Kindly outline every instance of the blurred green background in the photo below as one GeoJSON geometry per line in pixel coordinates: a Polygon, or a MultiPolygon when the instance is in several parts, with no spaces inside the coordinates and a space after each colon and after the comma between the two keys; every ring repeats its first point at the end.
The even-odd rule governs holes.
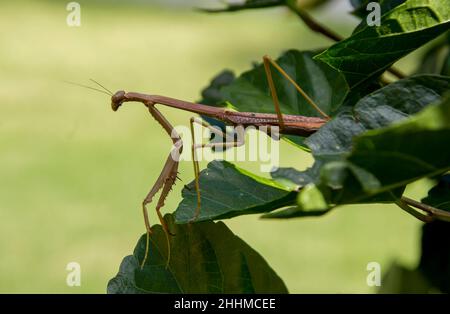
{"type": "MultiPolygon", "coordinates": [[[[308,49],[329,45],[329,41],[311,32],[294,16],[283,10],[275,9],[232,14],[209,15],[176,6],[157,6],[148,1],[80,1],[82,27],[67,27],[65,1],[15,1],[0,3],[0,143],[0,292],[105,293],[107,281],[115,275],[123,257],[131,253],[144,228],[140,207],[141,201],[156,178],[167,156],[171,143],[161,128],[140,105],[131,105],[116,113],[110,111],[110,100],[104,95],[62,83],[68,81],[85,83],[92,77],[114,90],[123,89],[164,95],[187,100],[199,99],[200,91],[216,73],[227,67],[239,73],[266,54],[275,57],[288,48],[308,49]],[[81,264],[81,287],[67,287],[66,282],[66,265],[73,261],[81,264]]],[[[262,254],[284,280],[291,292],[310,293],[376,292],[366,284],[367,263],[377,261],[385,272],[394,260],[413,267],[418,261],[420,223],[394,206],[346,206],[324,217],[284,221],[266,221],[252,215],[225,221],[232,230],[262,254]]],[[[357,21],[353,18],[343,19],[348,8],[337,6],[312,13],[343,34],[348,34],[357,21]]],[[[282,142],[281,165],[303,169],[312,163],[310,156],[282,142]]],[[[187,125],[190,115],[175,110],[161,109],[175,125],[187,125]]],[[[163,211],[172,212],[180,200],[180,192],[183,184],[179,184],[169,198],[163,211]]],[[[185,161],[180,167],[181,177],[185,183],[193,179],[191,164],[185,161]]],[[[407,193],[417,199],[423,195],[418,192],[427,182],[410,187],[407,193]]],[[[258,163],[240,163],[241,167],[254,171],[259,169],[258,163]]],[[[398,65],[407,72],[415,55],[398,65]]]]}

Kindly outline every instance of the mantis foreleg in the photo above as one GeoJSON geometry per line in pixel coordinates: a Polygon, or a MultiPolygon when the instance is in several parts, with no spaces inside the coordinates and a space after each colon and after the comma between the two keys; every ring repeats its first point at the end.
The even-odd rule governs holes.
{"type": "Polygon", "coordinates": [[[150,203],[155,194],[162,188],[162,191],[157,204],[156,209],[158,217],[166,235],[168,250],[168,254],[167,265],[170,261],[170,253],[169,230],[165,221],[164,220],[160,210],[163,205],[165,200],[177,178],[178,172],[179,157],[183,148],[183,144],[181,138],[169,121],[162,115],[160,111],[155,108],[153,104],[149,104],[148,107],[150,113],[163,127],[171,137],[174,145],[167,159],[164,167],[160,175],[150,191],[145,198],[142,204],[143,208],[144,219],[147,231],[147,241],[145,255],[141,265],[143,267],[148,256],[149,246],[149,237],[151,232],[146,205],[150,203]]]}

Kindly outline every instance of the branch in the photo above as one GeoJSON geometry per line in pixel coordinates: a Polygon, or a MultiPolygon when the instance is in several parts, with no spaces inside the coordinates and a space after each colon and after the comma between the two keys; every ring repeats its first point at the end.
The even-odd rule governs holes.
{"type": "Polygon", "coordinates": [[[249,9],[253,9],[266,8],[280,6],[284,4],[284,0],[261,0],[257,1],[245,1],[242,3],[232,4],[234,3],[227,3],[225,0],[226,8],[215,8],[211,9],[205,8],[196,8],[199,10],[205,12],[212,13],[231,12],[244,10],[249,9]]]}
{"type": "Polygon", "coordinates": [[[408,205],[419,209],[429,214],[429,216],[438,218],[443,220],[450,221],[450,212],[439,209],[434,207],[414,200],[407,197],[403,197],[402,196],[401,201],[408,205]]]}
{"type": "Polygon", "coordinates": [[[301,9],[296,5],[290,2],[287,3],[288,8],[296,14],[312,31],[323,34],[325,36],[335,41],[339,41],[343,40],[342,36],[336,33],[314,20],[310,14],[305,11],[301,9]]]}
{"type": "Polygon", "coordinates": [[[435,207],[416,201],[407,197],[403,196],[395,202],[398,206],[416,218],[426,223],[428,223],[435,220],[435,218],[446,221],[450,221],[450,212],[435,208],[435,207]],[[420,209],[427,214],[423,214],[416,210],[415,208],[420,209]]]}
{"type": "Polygon", "coordinates": [[[420,220],[423,222],[428,223],[434,220],[430,215],[425,215],[419,212],[408,205],[403,199],[400,199],[395,202],[397,206],[404,210],[411,215],[420,220]]]}

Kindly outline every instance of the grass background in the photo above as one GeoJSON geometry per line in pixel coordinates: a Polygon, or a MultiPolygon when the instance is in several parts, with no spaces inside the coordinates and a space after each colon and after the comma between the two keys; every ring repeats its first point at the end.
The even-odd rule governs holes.
{"type": "MultiPolygon", "coordinates": [[[[131,253],[138,238],[145,231],[139,204],[159,173],[170,147],[170,141],[156,122],[151,119],[142,106],[132,105],[114,114],[110,109],[108,97],[65,84],[64,80],[84,82],[93,77],[112,89],[122,89],[161,94],[188,100],[198,99],[200,91],[217,72],[227,68],[240,72],[249,68],[251,62],[267,54],[275,57],[288,48],[308,49],[328,45],[329,41],[309,32],[295,17],[282,10],[269,10],[211,16],[191,11],[129,3],[98,1],[82,1],[82,27],[72,29],[66,25],[65,1],[19,1],[0,2],[0,143],[0,292],[105,293],[107,281],[115,275],[123,257],[131,253]],[[81,263],[82,287],[67,287],[65,266],[72,261],[81,263]]],[[[230,228],[263,255],[284,280],[291,292],[360,293],[375,292],[366,283],[366,265],[372,261],[379,262],[385,271],[394,259],[412,267],[417,262],[420,223],[392,205],[346,206],[324,217],[284,221],[264,221],[253,215],[225,221],[230,228]]],[[[309,156],[282,142],[281,165],[303,169],[313,162],[309,156]]],[[[332,27],[347,35],[357,20],[340,21],[335,10],[318,13],[332,27]]],[[[174,110],[162,109],[175,125],[187,125],[190,115],[174,110]]],[[[169,197],[164,211],[172,212],[180,200],[181,183],[169,197]]],[[[193,179],[191,164],[186,162],[180,166],[181,177],[186,183],[193,179]]],[[[425,181],[408,189],[409,196],[420,198],[425,181]]],[[[259,168],[257,163],[241,163],[241,167],[255,171],[259,168]]],[[[415,55],[399,65],[408,71],[415,55]]]]}

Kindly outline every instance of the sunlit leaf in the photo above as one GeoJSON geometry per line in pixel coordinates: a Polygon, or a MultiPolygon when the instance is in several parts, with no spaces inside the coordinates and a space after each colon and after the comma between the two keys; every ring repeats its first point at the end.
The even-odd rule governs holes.
{"type": "Polygon", "coordinates": [[[353,87],[381,74],[396,61],[448,30],[450,26],[450,7],[446,1],[438,0],[408,0],[382,16],[380,26],[373,26],[365,25],[348,38],[336,44],[317,56],[317,59],[323,61],[344,74],[349,85],[353,87]]]}
{"type": "MultiPolygon", "coordinates": [[[[257,176],[237,167],[232,164],[225,161],[213,161],[200,173],[201,210],[197,221],[228,218],[240,215],[267,212],[280,207],[295,204],[296,193],[283,186],[275,181],[257,176]]],[[[175,215],[177,223],[185,223],[190,221],[194,217],[197,206],[197,194],[195,188],[194,182],[190,182],[182,191],[183,199],[176,210],[175,215]]]]}

